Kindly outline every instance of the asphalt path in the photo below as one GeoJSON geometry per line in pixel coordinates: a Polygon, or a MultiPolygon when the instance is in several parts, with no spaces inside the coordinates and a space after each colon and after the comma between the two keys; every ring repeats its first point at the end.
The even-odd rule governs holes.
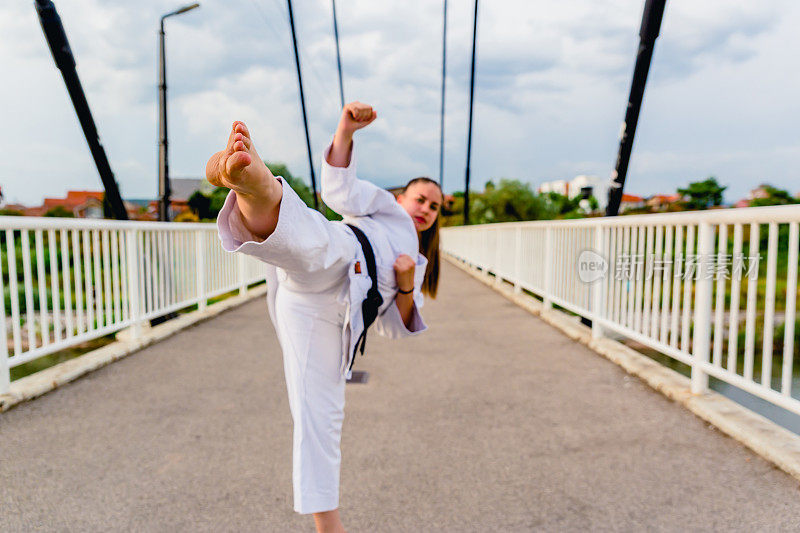
{"type": "MultiPolygon", "coordinates": [[[[797,531],[800,527],[800,488],[797,481],[584,346],[573,341],[456,268],[445,263],[439,298],[427,301],[422,312],[431,330],[410,340],[390,341],[370,334],[367,356],[356,364],[371,375],[367,384],[348,384],[342,451],[341,513],[348,531],[797,531]]],[[[112,364],[40,398],[0,414],[0,531],[313,531],[313,520],[291,511],[291,425],[280,351],[261,297],[112,364]]]]}

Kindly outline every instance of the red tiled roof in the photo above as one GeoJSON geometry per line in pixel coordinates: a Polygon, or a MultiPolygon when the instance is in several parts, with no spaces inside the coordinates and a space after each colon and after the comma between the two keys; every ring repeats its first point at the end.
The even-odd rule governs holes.
{"type": "Polygon", "coordinates": [[[104,193],[101,191],[68,191],[66,198],[44,198],[43,207],[50,208],[58,206],[62,206],[68,208],[73,208],[84,203],[91,198],[101,201],[103,200],[104,193]]]}
{"type": "Polygon", "coordinates": [[[655,194],[650,197],[651,200],[665,201],[670,202],[679,200],[681,197],[681,195],[676,193],[677,194],[655,194]]]}
{"type": "Polygon", "coordinates": [[[82,203],[86,201],[90,198],[93,198],[102,201],[104,196],[104,192],[98,191],[68,191],[66,199],[71,202],[82,203]]]}
{"type": "Polygon", "coordinates": [[[639,202],[643,201],[643,198],[639,196],[623,193],[621,201],[624,202],[639,202]]]}

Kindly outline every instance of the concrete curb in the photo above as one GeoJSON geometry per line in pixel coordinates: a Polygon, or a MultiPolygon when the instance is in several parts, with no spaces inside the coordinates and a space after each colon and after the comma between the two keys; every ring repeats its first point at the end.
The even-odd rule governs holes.
{"type": "Polygon", "coordinates": [[[610,338],[592,339],[591,328],[584,325],[575,317],[554,309],[545,312],[540,301],[524,293],[517,293],[505,283],[498,283],[495,278],[446,254],[442,254],[448,261],[489,286],[513,302],[560,330],[572,339],[581,343],[620,366],[627,372],[640,378],[654,389],[687,408],[694,414],[743,444],[793,477],[800,480],[800,437],[766,418],[712,390],[697,396],[691,393],[689,378],[610,338]]]}
{"type": "Polygon", "coordinates": [[[0,394],[0,413],[22,402],[33,399],[57,388],[86,374],[131,354],[172,335],[191,325],[212,318],[229,309],[266,294],[266,285],[263,284],[248,290],[246,294],[234,296],[209,306],[204,311],[197,311],[183,315],[151,328],[146,328],[138,340],[126,340],[125,331],[119,332],[117,338],[122,339],[103,347],[12,382],[8,393],[0,394]]]}

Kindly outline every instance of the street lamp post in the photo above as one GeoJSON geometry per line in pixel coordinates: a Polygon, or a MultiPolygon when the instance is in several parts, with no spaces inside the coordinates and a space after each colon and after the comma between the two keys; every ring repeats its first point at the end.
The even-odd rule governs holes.
{"type": "Polygon", "coordinates": [[[159,157],[159,221],[169,221],[169,209],[171,192],[169,183],[168,166],[167,114],[166,79],[165,39],[164,22],[166,18],[184,13],[200,6],[199,2],[186,6],[162,16],[160,20],[159,43],[159,157]]]}

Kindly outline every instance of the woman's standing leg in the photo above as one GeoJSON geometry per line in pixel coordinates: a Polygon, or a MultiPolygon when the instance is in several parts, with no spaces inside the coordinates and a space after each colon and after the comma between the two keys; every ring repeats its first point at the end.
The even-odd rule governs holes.
{"type": "Polygon", "coordinates": [[[341,455],[340,443],[345,401],[345,380],[341,371],[342,353],[342,327],[347,306],[337,300],[336,291],[317,293],[298,293],[280,286],[276,295],[276,327],[283,351],[285,375],[290,406],[294,422],[293,441],[293,479],[295,511],[305,514],[314,513],[318,527],[325,531],[338,522],[338,510],[341,455]]]}
{"type": "Polygon", "coordinates": [[[318,533],[346,533],[341,520],[338,509],[336,510],[318,513],[314,513],[315,524],[318,533]]]}

